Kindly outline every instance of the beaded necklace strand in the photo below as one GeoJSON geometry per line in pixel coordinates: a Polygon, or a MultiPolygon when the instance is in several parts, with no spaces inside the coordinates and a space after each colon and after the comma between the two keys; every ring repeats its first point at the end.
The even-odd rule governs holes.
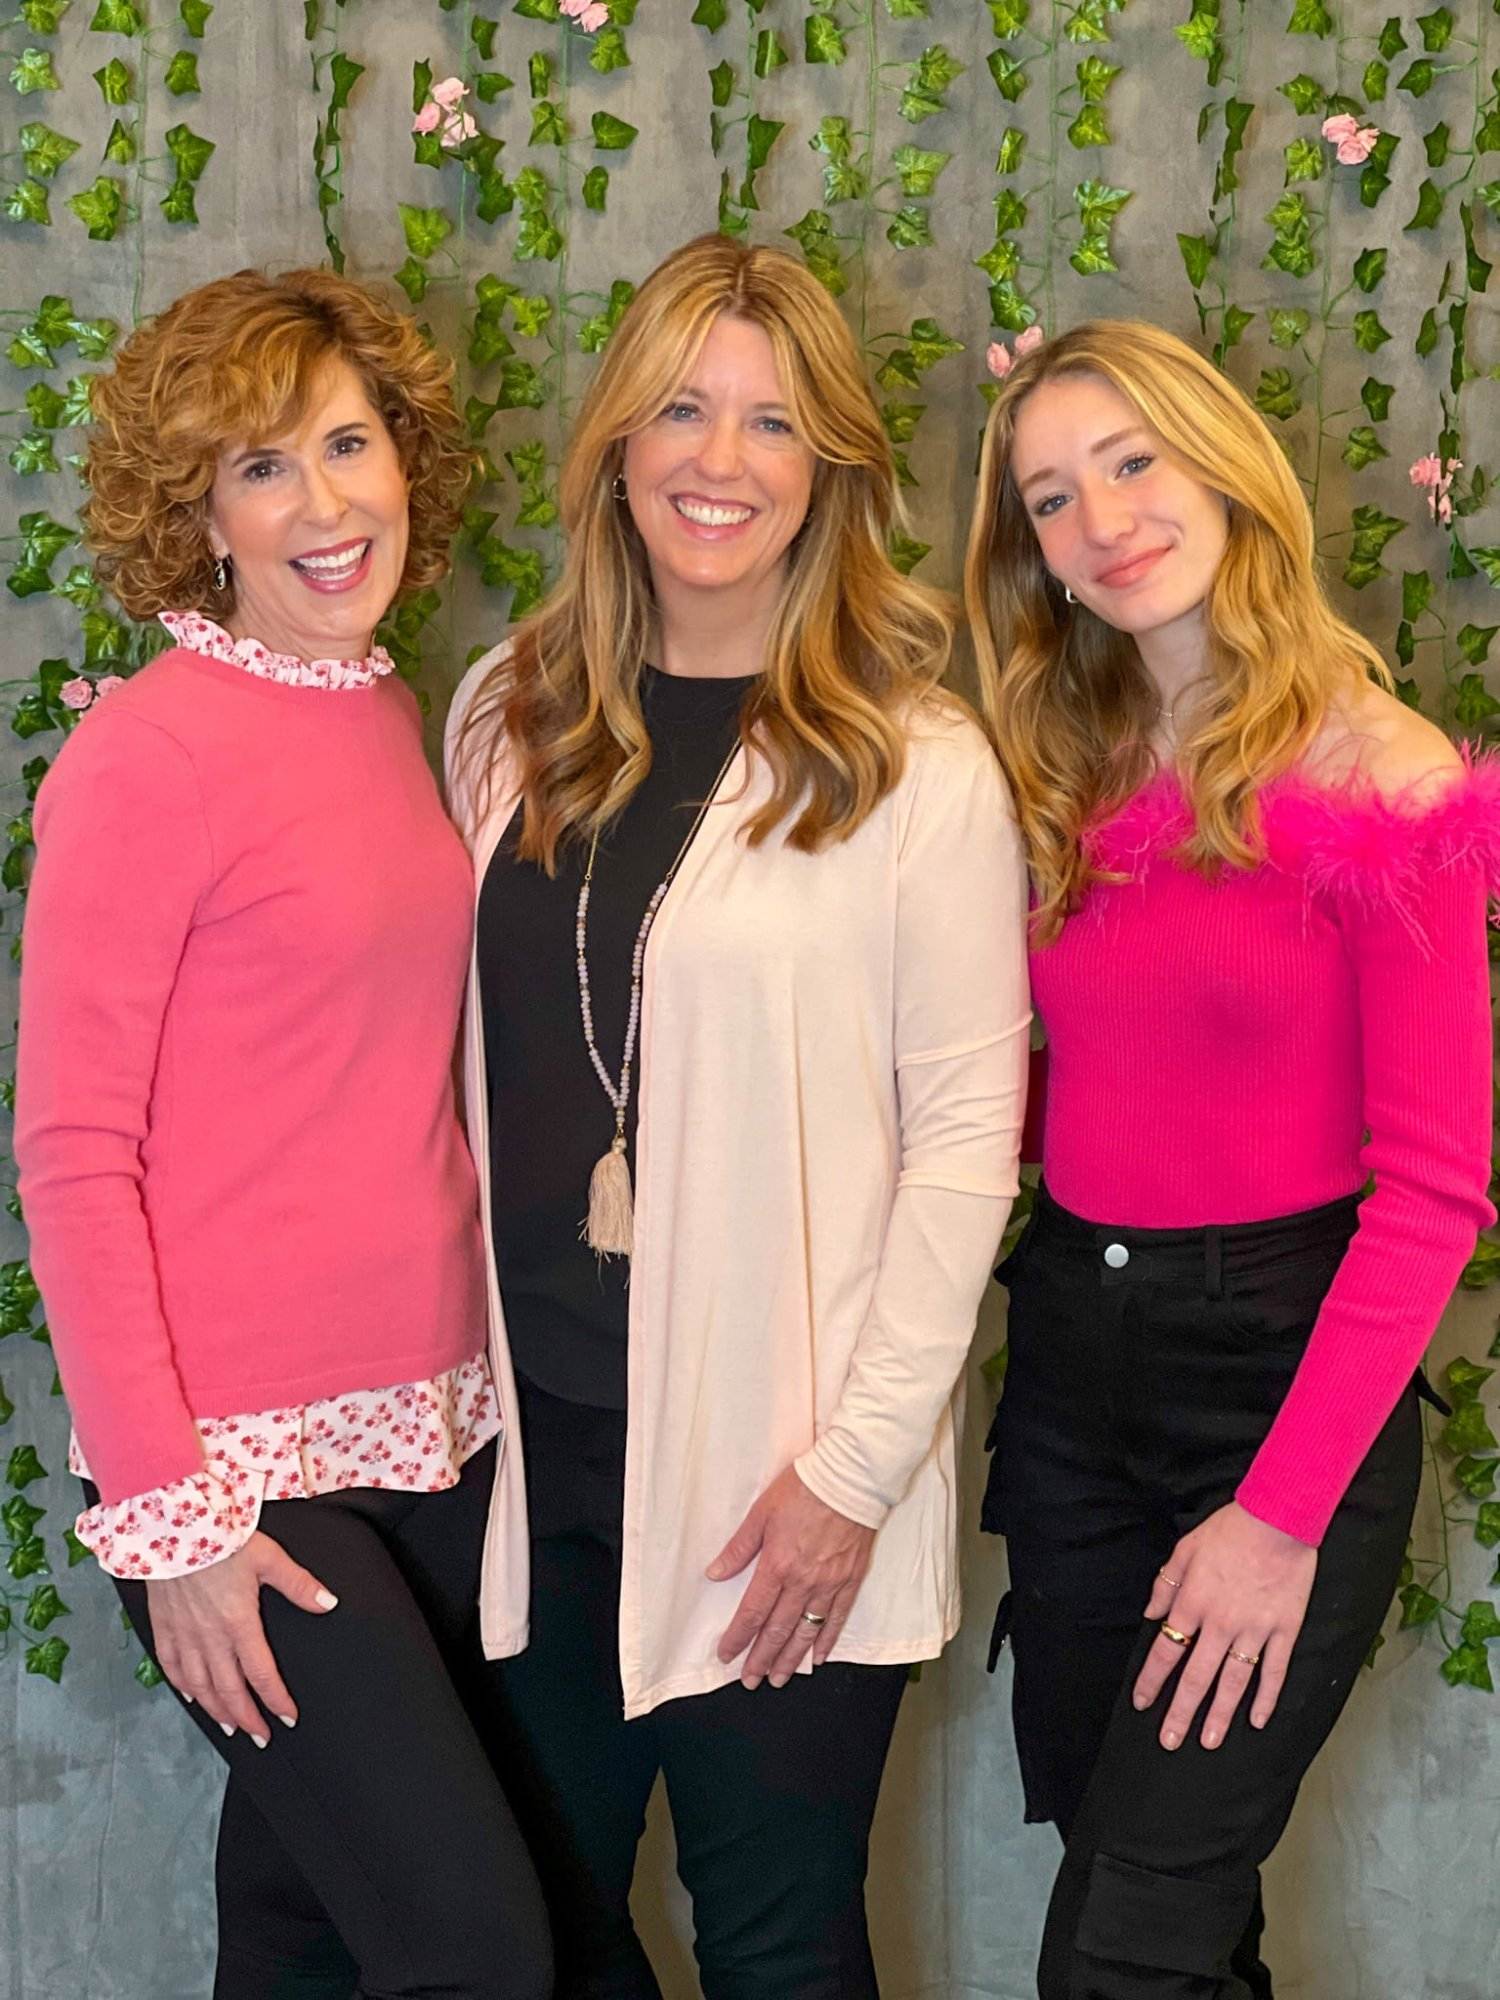
{"type": "Polygon", "coordinates": [[[585,1043],[594,1070],[614,1110],[614,1134],[609,1147],[592,1170],[589,1186],[588,1211],[580,1234],[598,1256],[630,1256],[633,1242],[633,1193],[627,1159],[625,1127],[641,1008],[645,952],[653,921],[705,816],[739,749],[738,741],[729,752],[665,874],[649,900],[636,935],[632,956],[630,998],[619,1083],[613,1082],[596,1044],[587,957],[587,917],[599,837],[598,828],[594,832],[576,908],[575,939],[578,988],[585,1043]]]}

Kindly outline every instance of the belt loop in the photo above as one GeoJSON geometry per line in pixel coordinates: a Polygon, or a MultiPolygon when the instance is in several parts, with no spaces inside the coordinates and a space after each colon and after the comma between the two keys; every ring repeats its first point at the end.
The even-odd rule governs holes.
{"type": "Polygon", "coordinates": [[[1205,1286],[1207,1299],[1214,1301],[1220,1300],[1224,1297],[1223,1281],[1222,1238],[1218,1226],[1209,1226],[1204,1232],[1205,1264],[1205,1286]]]}

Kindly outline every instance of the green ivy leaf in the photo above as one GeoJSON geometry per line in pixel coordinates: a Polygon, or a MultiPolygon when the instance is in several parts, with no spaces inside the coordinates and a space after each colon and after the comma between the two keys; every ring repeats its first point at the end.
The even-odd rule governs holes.
{"type": "Polygon", "coordinates": [[[1431,1593],[1415,1582],[1410,1582],[1401,1588],[1397,1596],[1402,1608],[1400,1630],[1417,1628],[1433,1622],[1440,1608],[1440,1601],[1431,1593]]]}
{"type": "Polygon", "coordinates": [[[735,79],[735,73],[732,65],[726,59],[710,70],[709,75],[713,105],[718,108],[727,107],[732,97],[735,79]]]}
{"type": "Polygon", "coordinates": [[[1388,68],[1385,62],[1375,59],[1368,63],[1363,73],[1361,87],[1366,101],[1371,104],[1383,102],[1387,95],[1388,68]]]}
{"type": "Polygon", "coordinates": [[[69,1615],[70,1609],[60,1597],[54,1584],[49,1582],[35,1587],[29,1597],[22,1621],[27,1628],[38,1632],[43,1631],[59,1617],[69,1615]]]}
{"type": "Polygon", "coordinates": [[[1390,61],[1408,46],[1401,28],[1399,17],[1387,18],[1378,41],[1379,53],[1384,60],[1390,61]]]}
{"type": "MultiPolygon", "coordinates": [[[[1500,546],[1469,549],[1468,554],[1473,565],[1483,573],[1493,587],[1500,588],[1500,546]]],[[[27,517],[23,517],[23,527],[27,517]]]]}
{"type": "Polygon", "coordinates": [[[144,25],[140,14],[132,0],[100,0],[89,28],[93,32],[111,32],[133,37],[141,33],[144,25]]]}
{"type": "Polygon", "coordinates": [[[1495,1369],[1470,1361],[1465,1355],[1459,1355],[1448,1364],[1444,1372],[1444,1385],[1450,1401],[1457,1408],[1477,1402],[1484,1386],[1496,1373],[1495,1369]]]}
{"type": "Polygon", "coordinates": [[[8,454],[8,462],[18,474],[54,473],[60,470],[50,439],[44,432],[30,432],[18,439],[8,454]]]}
{"type": "Polygon", "coordinates": [[[595,148],[606,151],[622,151],[629,147],[638,133],[637,127],[607,112],[597,110],[591,118],[595,148]]]}
{"type": "Polygon", "coordinates": [[[1475,1539],[1482,1547],[1492,1548],[1500,1544],[1500,1502],[1490,1501],[1479,1506],[1475,1530],[1475,1539]]]}
{"type": "Polygon", "coordinates": [[[38,180],[51,180],[68,159],[80,150],[80,143],[56,131],[39,121],[29,121],[20,126],[19,139],[26,172],[38,180]]]}
{"type": "Polygon", "coordinates": [[[1451,1686],[1468,1685],[1487,1692],[1493,1692],[1493,1684],[1485,1647],[1480,1643],[1464,1642],[1455,1647],[1441,1663],[1440,1670],[1445,1681],[1451,1686]]]}
{"type": "Polygon", "coordinates": [[[1470,623],[1463,626],[1457,634],[1455,642],[1461,656],[1474,666],[1482,666],[1487,660],[1491,644],[1500,626],[1481,627],[1470,623]]]}
{"type": "Polygon", "coordinates": [[[1286,31],[1291,34],[1309,34],[1324,38],[1335,30],[1333,17],[1321,0],[1296,0],[1286,31]]]}
{"type": "Polygon", "coordinates": [[[196,208],[194,184],[189,180],[179,175],[157,205],[165,218],[171,224],[196,226],[199,220],[196,208]]]}
{"type": "Polygon", "coordinates": [[[514,87],[512,78],[497,71],[476,73],[474,80],[475,91],[481,102],[487,105],[494,103],[501,93],[514,87]]]}
{"type": "Polygon", "coordinates": [[[910,538],[900,532],[891,537],[888,550],[892,564],[901,575],[909,575],[930,551],[930,545],[910,538]]]}
{"type": "Polygon", "coordinates": [[[1201,235],[1193,236],[1178,232],[1177,240],[1188,278],[1194,289],[1200,288],[1205,281],[1215,253],[1216,241],[1201,235]]]}
{"type": "Polygon", "coordinates": [[[1189,53],[1202,60],[1214,63],[1222,48],[1218,32],[1219,22],[1215,15],[1204,13],[1194,13],[1187,22],[1176,26],[1173,32],[1189,53]]]}
{"type": "Polygon", "coordinates": [[[1302,73],[1277,87],[1282,95],[1287,97],[1299,114],[1309,115],[1323,108],[1326,93],[1321,85],[1309,75],[1302,73]]]}
{"type": "Polygon", "coordinates": [[[1434,586],[1430,574],[1425,571],[1403,573],[1402,582],[1402,617],[1415,624],[1431,602],[1434,586]]]}
{"type": "Polygon", "coordinates": [[[337,114],[347,106],[352,88],[364,71],[365,66],[352,60],[341,51],[337,51],[332,58],[330,73],[333,89],[330,105],[330,116],[337,114]]]}
{"type": "Polygon", "coordinates": [[[453,223],[444,210],[438,207],[420,207],[400,202],[398,206],[407,248],[413,257],[424,258],[431,256],[446,240],[452,232],[453,223]]]}
{"type": "Polygon", "coordinates": [[[93,74],[106,104],[121,107],[132,100],[132,79],[130,70],[117,56],[93,74]]]}
{"type": "Polygon", "coordinates": [[[836,21],[826,14],[814,14],[807,17],[804,24],[804,59],[810,64],[842,64],[847,58],[847,47],[843,34],[836,21]]]}
{"type": "Polygon", "coordinates": [[[1027,89],[1030,79],[1026,63],[1003,48],[995,48],[987,58],[987,66],[1002,97],[1009,103],[1016,103],[1027,89]]]}
{"type": "Polygon", "coordinates": [[[1354,313],[1352,324],[1355,344],[1361,352],[1373,354],[1392,337],[1382,324],[1377,313],[1372,309],[1367,308],[1354,313]]]}
{"type": "Polygon", "coordinates": [[[142,1688],[150,1690],[164,1683],[165,1677],[161,1670],[149,1656],[142,1655],[134,1670],[133,1677],[142,1688]]]}
{"type": "Polygon", "coordinates": [[[119,119],[113,123],[104,151],[104,158],[114,164],[129,165],[135,160],[137,151],[134,130],[119,119]]]}
{"type": "Polygon", "coordinates": [[[55,33],[61,19],[71,4],[71,0],[20,0],[20,15],[35,33],[55,33]]]}
{"type": "Polygon", "coordinates": [[[541,208],[528,208],[523,211],[522,220],[516,236],[515,256],[519,261],[554,260],[562,253],[563,237],[550,215],[541,208]]]}
{"type": "Polygon", "coordinates": [[[29,47],[22,52],[10,72],[10,81],[18,93],[23,96],[42,90],[56,91],[62,87],[55,72],[49,52],[29,47]]]}
{"type": "Polygon", "coordinates": [[[699,0],[690,18],[692,23],[705,27],[712,33],[717,33],[724,25],[728,17],[727,0],[699,0]]]}
{"type": "Polygon", "coordinates": [[[567,124],[561,105],[550,99],[545,99],[533,105],[529,143],[534,145],[545,144],[560,146],[566,144],[568,136],[567,124]]]}
{"type": "Polygon", "coordinates": [[[1441,219],[1445,198],[1445,191],[1429,179],[1424,179],[1420,186],[1417,209],[1404,228],[1409,231],[1431,228],[1441,219]]]}
{"type": "Polygon", "coordinates": [[[938,179],[951,157],[948,153],[923,149],[911,144],[904,144],[892,153],[892,162],[899,176],[903,195],[929,198],[933,193],[938,179]]]}
{"type": "Polygon", "coordinates": [[[611,23],[600,29],[595,37],[588,59],[590,67],[600,74],[608,74],[631,65],[623,33],[619,26],[611,23]]]}
{"type": "Polygon", "coordinates": [[[1471,290],[1478,292],[1486,291],[1493,266],[1477,250],[1474,238],[1473,208],[1471,203],[1460,203],[1460,216],[1466,252],[1466,277],[1471,290]]]}
{"type": "Polygon", "coordinates": [[[89,189],[70,198],[67,205],[86,227],[91,240],[113,240],[117,233],[124,213],[124,189],[122,183],[106,176],[98,176],[89,189]]]}
{"type": "Polygon", "coordinates": [[[1409,66],[1397,87],[1418,98],[1424,96],[1432,86],[1436,76],[1435,64],[1425,58],[1420,58],[1409,66]]]}
{"type": "Polygon", "coordinates": [[[604,166],[595,164],[584,174],[581,189],[584,206],[594,212],[605,212],[610,174],[604,166]]]}
{"type": "Polygon", "coordinates": [[[749,172],[754,173],[765,165],[772,147],[783,128],[783,121],[771,120],[752,114],[747,123],[747,160],[749,172]]]}
{"type": "Polygon", "coordinates": [[[1361,291],[1368,294],[1379,284],[1385,272],[1388,256],[1386,248],[1365,249],[1354,262],[1353,271],[1355,281],[1361,291]]]}
{"type": "Polygon", "coordinates": [[[7,1463],[5,1478],[8,1485],[19,1490],[37,1479],[46,1477],[46,1469],[41,1463],[32,1444],[17,1446],[11,1453],[7,1463]]]}
{"type": "Polygon", "coordinates": [[[166,89],[175,96],[199,93],[201,88],[197,70],[197,56],[195,52],[179,51],[172,57],[163,79],[166,89]]]}
{"type": "Polygon", "coordinates": [[[64,1528],[63,1534],[68,1556],[68,1565],[70,1569],[90,1559],[90,1552],[77,1537],[72,1528],[64,1528]]]}
{"type": "MultiPolygon", "coordinates": [[[[1018,35],[1025,29],[1030,13],[1030,0],[988,0],[994,35],[1002,39],[1018,35]]],[[[893,17],[902,18],[896,14],[896,8],[887,1],[893,17]]],[[[925,15],[927,11],[924,0],[920,11],[925,15]]]]}
{"type": "Polygon", "coordinates": [[[1244,144],[1244,135],[1255,106],[1250,102],[1231,97],[1224,104],[1226,132],[1225,144],[1215,178],[1215,202],[1223,194],[1236,190],[1239,185],[1236,163],[1244,144]]]}
{"type": "Polygon", "coordinates": [[[1416,24],[1421,31],[1424,50],[1430,53],[1440,53],[1448,48],[1455,26],[1455,17],[1447,7],[1441,7],[1426,15],[1419,17],[1416,24]]]}
{"type": "Polygon", "coordinates": [[[1008,128],[1002,138],[997,154],[995,170],[997,174],[1011,174],[1017,171],[1025,150],[1026,136],[1019,128],[1008,128]]]}
{"type": "Polygon", "coordinates": [[[1301,397],[1290,370],[1284,367],[1263,370],[1254,393],[1254,401],[1257,408],[1267,415],[1286,421],[1296,414],[1302,406],[1301,397]]]}
{"type": "Polygon", "coordinates": [[[476,213],[481,222],[491,223],[501,215],[510,212],[515,203],[515,191],[497,168],[482,175],[479,180],[476,213]]]}
{"type": "Polygon", "coordinates": [[[168,129],[164,136],[164,142],[176,165],[179,178],[188,182],[197,182],[216,149],[215,143],[196,134],[183,122],[168,129]]]}
{"type": "Polygon", "coordinates": [[[896,445],[904,445],[912,440],[919,422],[926,409],[926,404],[898,402],[889,400],[881,405],[880,415],[883,427],[890,441],[896,445]]]}
{"type": "Polygon", "coordinates": [[[179,14],[186,31],[193,38],[202,39],[207,21],[214,10],[210,0],[179,0],[179,14]]]}
{"type": "Polygon", "coordinates": [[[887,238],[897,249],[930,246],[933,241],[928,213],[925,209],[906,204],[894,214],[886,232],[887,238]]]}
{"type": "Polygon", "coordinates": [[[839,254],[831,219],[823,210],[813,209],[806,212],[801,219],[782,232],[797,242],[811,271],[833,296],[840,296],[847,287],[847,279],[839,254]]]}
{"type": "Polygon", "coordinates": [[[14,1541],[23,1540],[30,1535],[38,1522],[45,1517],[46,1509],[27,1500],[22,1493],[17,1492],[0,1509],[0,1521],[8,1538],[14,1541]]]}
{"type": "Polygon", "coordinates": [[[8,1423],[14,1414],[15,1406],[6,1393],[3,1380],[0,1378],[0,1427],[8,1423]]]}
{"type": "Polygon", "coordinates": [[[1387,450],[1369,426],[1360,426],[1352,430],[1342,450],[1342,459],[1352,470],[1358,471],[1379,460],[1388,456],[1387,450]]]}
{"type": "Polygon", "coordinates": [[[1324,154],[1320,143],[1307,138],[1297,138],[1284,148],[1284,186],[1321,179],[1324,169],[1324,154]]]}
{"type": "Polygon", "coordinates": [[[1453,1468],[1454,1481],[1459,1489],[1475,1500],[1485,1500],[1495,1492],[1497,1472],[1500,1472],[1500,1460],[1493,1457],[1464,1457],[1453,1468]]]}
{"type": "Polygon", "coordinates": [[[68,1643],[59,1636],[54,1635],[49,1639],[27,1647],[24,1656],[24,1669],[27,1674],[44,1677],[56,1683],[60,1682],[64,1664],[69,1652],[68,1643]]]}
{"type": "Polygon", "coordinates": [[[10,220],[50,227],[51,219],[47,187],[35,180],[27,179],[17,184],[5,197],[4,212],[10,220]]]}
{"type": "Polygon", "coordinates": [[[1272,309],[1269,318],[1269,336],[1273,345],[1285,350],[1294,349],[1306,334],[1311,324],[1311,316],[1306,310],[1299,308],[1272,309]]]}
{"type": "MultiPolygon", "coordinates": [[[[1500,1447],[1489,1427],[1483,1406],[1477,1402],[1458,1407],[1443,1426],[1439,1441],[1455,1457],[1493,1451],[1500,1447]]],[[[1482,679],[1477,675],[1465,675],[1460,683],[1454,712],[1462,727],[1470,727],[1483,719],[1482,715],[1459,713],[1468,683],[1482,679]]],[[[1490,698],[1492,705],[1484,710],[1485,715],[1496,711],[1500,706],[1490,698]]]]}
{"type": "Polygon", "coordinates": [[[1103,110],[1099,106],[1085,105],[1067,128],[1067,135],[1071,143],[1078,149],[1107,146],[1113,142],[1103,110]]]}

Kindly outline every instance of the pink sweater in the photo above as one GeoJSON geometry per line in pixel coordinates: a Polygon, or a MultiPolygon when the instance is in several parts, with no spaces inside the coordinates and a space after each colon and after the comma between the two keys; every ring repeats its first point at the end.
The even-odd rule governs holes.
{"type": "Polygon", "coordinates": [[[1357,788],[1321,791],[1294,773],[1262,794],[1268,857],[1261,868],[1204,879],[1169,858],[1191,825],[1176,777],[1162,776],[1093,833],[1096,860],[1129,880],[1095,885],[1056,943],[1032,952],[1032,990],[1050,1044],[1043,1154],[1047,1186],[1062,1205],[1094,1221],[1141,1227],[1191,1227],[1275,1218],[1373,1187],[1284,1404],[1237,1494],[1248,1511],[1314,1544],[1422,1356],[1480,1228],[1490,1224],[1492,1034],[1485,921],[1487,887],[1500,879],[1500,764],[1470,767],[1449,795],[1422,810],[1357,788]]]}
{"type": "Polygon", "coordinates": [[[471,871],[423,759],[414,700],[393,676],[341,690],[292,687],[174,648],[83,717],[42,786],[35,814],[38,856],[25,925],[16,1144],[32,1257],[81,1446],[106,1502],[170,1483],[205,1464],[195,1421],[437,1376],[484,1343],[485,1294],[474,1175],[456,1119],[450,1068],[472,924],[471,871]]]}

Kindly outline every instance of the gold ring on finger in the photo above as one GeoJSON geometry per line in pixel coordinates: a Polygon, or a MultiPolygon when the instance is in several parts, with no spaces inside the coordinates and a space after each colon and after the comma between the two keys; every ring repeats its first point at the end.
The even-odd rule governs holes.
{"type": "Polygon", "coordinates": [[[801,1614],[801,1620],[816,1628],[824,1625],[827,1621],[827,1614],[813,1612],[805,1609],[801,1614]]]}
{"type": "Polygon", "coordinates": [[[1163,1623],[1160,1629],[1161,1635],[1178,1647],[1185,1648],[1191,1644],[1193,1635],[1181,1632],[1167,1624],[1163,1623]]]}
{"type": "Polygon", "coordinates": [[[1160,1580],[1174,1590],[1180,1587],[1180,1580],[1169,1576],[1163,1568],[1156,1572],[1160,1580]]]}
{"type": "Polygon", "coordinates": [[[1260,1653],[1246,1653],[1234,1647],[1229,1647],[1228,1651],[1229,1657],[1249,1666],[1256,1666],[1260,1660],[1260,1653]]]}

